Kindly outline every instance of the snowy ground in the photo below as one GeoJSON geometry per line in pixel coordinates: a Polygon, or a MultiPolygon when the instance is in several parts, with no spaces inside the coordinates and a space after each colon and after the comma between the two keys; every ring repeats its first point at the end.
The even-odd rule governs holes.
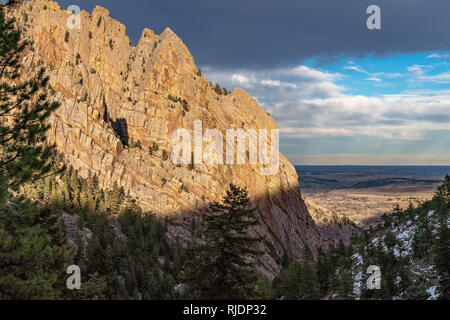
{"type": "MultiPolygon", "coordinates": [[[[427,293],[431,295],[427,300],[435,300],[439,297],[436,286],[438,278],[437,274],[433,267],[423,262],[419,262],[411,259],[411,272],[417,282],[427,284],[427,293]]],[[[396,236],[399,243],[394,247],[394,253],[396,257],[403,256],[411,256],[412,252],[412,244],[416,230],[416,225],[414,221],[409,220],[393,228],[392,231],[396,236]]],[[[362,287],[366,284],[362,283],[364,269],[362,269],[363,263],[363,258],[360,253],[356,253],[352,256],[353,266],[354,290],[357,299],[360,299],[362,287]]],[[[372,239],[372,245],[378,245],[379,241],[383,241],[382,245],[384,250],[388,250],[384,244],[385,235],[381,235],[372,239]]],[[[432,210],[428,212],[428,216],[435,225],[436,228],[438,223],[434,218],[435,212],[436,211],[432,210]]],[[[415,219],[419,219],[418,215],[415,219]]]]}

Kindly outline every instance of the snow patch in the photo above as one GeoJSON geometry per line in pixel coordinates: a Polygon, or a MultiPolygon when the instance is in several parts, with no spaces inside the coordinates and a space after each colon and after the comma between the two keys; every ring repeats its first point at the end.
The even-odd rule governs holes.
{"type": "Polygon", "coordinates": [[[357,300],[359,300],[361,296],[362,289],[362,282],[363,276],[361,268],[359,271],[354,274],[354,291],[356,299],[357,300]]]}
{"type": "Polygon", "coordinates": [[[437,286],[433,286],[431,287],[426,290],[429,295],[430,293],[430,297],[426,300],[436,300],[438,297],[438,295],[436,291],[437,290],[437,286]]]}
{"type": "Polygon", "coordinates": [[[351,257],[352,260],[356,260],[356,265],[359,266],[357,265],[362,265],[363,263],[363,259],[361,255],[362,254],[356,253],[351,257]]]}

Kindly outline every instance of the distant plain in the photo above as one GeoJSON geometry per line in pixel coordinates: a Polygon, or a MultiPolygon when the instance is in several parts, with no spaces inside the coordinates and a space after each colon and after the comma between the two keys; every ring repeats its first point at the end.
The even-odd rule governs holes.
{"type": "Polygon", "coordinates": [[[440,185],[446,174],[450,174],[450,167],[438,166],[296,166],[301,189],[311,214],[315,216],[319,215],[325,217],[334,215],[347,217],[361,227],[365,227],[377,221],[382,214],[391,212],[398,205],[402,208],[407,208],[411,202],[415,204],[420,201],[424,201],[432,198],[437,186],[440,185]]]}

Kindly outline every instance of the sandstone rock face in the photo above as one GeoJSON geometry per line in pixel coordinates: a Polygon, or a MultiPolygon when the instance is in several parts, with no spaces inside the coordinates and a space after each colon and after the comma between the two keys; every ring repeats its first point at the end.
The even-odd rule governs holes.
{"type": "Polygon", "coordinates": [[[125,26],[110,17],[106,9],[97,6],[92,13],[81,11],[81,29],[68,29],[67,24],[70,14],[56,3],[48,0],[36,0],[31,2],[25,2],[12,10],[26,36],[34,41],[33,50],[28,51],[23,63],[30,69],[44,65],[49,73],[51,86],[62,105],[52,116],[49,139],[56,143],[58,149],[82,176],[87,176],[89,171],[96,174],[102,187],[109,188],[116,182],[128,190],[143,208],[161,217],[168,216],[174,223],[170,230],[174,235],[187,236],[189,232],[189,219],[205,210],[209,202],[222,199],[230,182],[248,188],[250,198],[259,209],[260,223],[254,232],[266,236],[263,249],[267,252],[260,268],[270,276],[278,269],[279,258],[286,254],[298,259],[305,243],[316,253],[320,243],[319,233],[301,197],[296,171],[284,156],[280,155],[279,172],[268,177],[260,173],[261,165],[215,165],[197,164],[193,166],[173,164],[169,156],[174,144],[171,138],[174,129],[183,128],[193,131],[195,120],[201,120],[204,128],[215,128],[224,133],[228,129],[276,129],[278,124],[245,91],[238,89],[227,95],[218,95],[205,77],[201,76],[188,49],[169,27],[159,35],[148,29],[144,30],[137,46],[131,46],[125,26]],[[173,97],[177,97],[187,102],[174,101],[173,97]],[[140,147],[131,147],[139,141],[140,147]]]}

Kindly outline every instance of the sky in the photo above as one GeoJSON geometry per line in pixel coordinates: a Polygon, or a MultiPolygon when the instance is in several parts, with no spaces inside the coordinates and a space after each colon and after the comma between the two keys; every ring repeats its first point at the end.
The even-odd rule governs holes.
{"type": "Polygon", "coordinates": [[[450,3],[446,0],[241,0],[214,1],[210,0],[126,0],[59,0],[62,8],[74,4],[89,12],[97,5],[106,6],[112,17],[125,24],[132,43],[137,43],[143,29],[147,27],[159,33],[169,26],[180,37],[190,50],[197,64],[209,80],[231,90],[237,87],[245,89],[275,118],[281,131],[280,150],[295,164],[424,165],[450,165],[450,3]],[[381,12],[381,30],[369,30],[366,25],[368,5],[379,5],[381,12]]]}

